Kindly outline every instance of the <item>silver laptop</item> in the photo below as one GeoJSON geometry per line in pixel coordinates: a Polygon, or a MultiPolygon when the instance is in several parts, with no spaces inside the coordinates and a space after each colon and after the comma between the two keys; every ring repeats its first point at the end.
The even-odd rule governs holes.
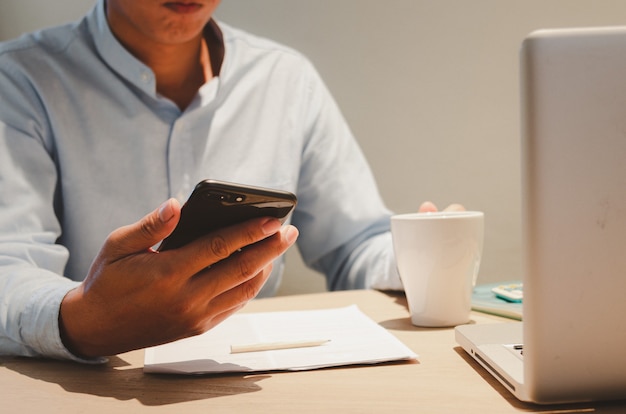
{"type": "Polygon", "coordinates": [[[626,27],[536,31],[524,40],[521,53],[522,165],[524,300],[523,323],[515,323],[459,326],[456,330],[456,341],[520,400],[538,403],[552,403],[626,399],[626,27]]]}

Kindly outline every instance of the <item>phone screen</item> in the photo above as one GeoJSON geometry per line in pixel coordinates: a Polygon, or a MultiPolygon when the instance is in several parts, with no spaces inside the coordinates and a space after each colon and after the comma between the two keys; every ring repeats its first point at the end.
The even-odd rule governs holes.
{"type": "Polygon", "coordinates": [[[244,185],[212,180],[204,180],[197,184],[191,195],[182,208],[180,221],[171,235],[164,239],[158,250],[161,251],[178,248],[212,231],[257,217],[274,217],[284,222],[297,203],[296,195],[285,191],[244,185]]]}

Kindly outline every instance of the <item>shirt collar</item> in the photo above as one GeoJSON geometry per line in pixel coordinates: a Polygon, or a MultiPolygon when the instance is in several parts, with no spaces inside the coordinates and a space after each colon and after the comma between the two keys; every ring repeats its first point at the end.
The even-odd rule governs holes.
{"type": "MultiPolygon", "coordinates": [[[[92,12],[87,16],[88,26],[98,52],[106,63],[114,70],[130,82],[151,96],[156,97],[156,80],[153,72],[150,67],[146,65],[126,50],[112,33],[107,20],[105,6],[106,0],[99,0],[92,12]]],[[[212,19],[203,31],[209,45],[212,69],[215,77],[219,75],[224,61],[225,47],[222,32],[217,23],[212,19]]]]}
{"type": "Polygon", "coordinates": [[[105,4],[105,0],[99,0],[96,6],[87,17],[89,29],[99,54],[108,65],[126,79],[141,89],[146,93],[152,96],[156,96],[156,82],[152,69],[136,58],[121,45],[111,31],[106,17],[105,4]]]}
{"type": "Polygon", "coordinates": [[[222,31],[215,20],[211,19],[204,29],[204,34],[210,53],[210,59],[213,73],[216,77],[220,75],[225,55],[225,45],[222,31]]]}

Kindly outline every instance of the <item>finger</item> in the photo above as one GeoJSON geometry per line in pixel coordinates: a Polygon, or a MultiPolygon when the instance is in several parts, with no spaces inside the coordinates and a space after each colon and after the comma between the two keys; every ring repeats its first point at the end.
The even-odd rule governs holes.
{"type": "Polygon", "coordinates": [[[436,212],[439,210],[438,209],[435,204],[429,201],[426,201],[421,204],[418,211],[421,213],[430,212],[436,212]]]}
{"type": "MultiPolygon", "coordinates": [[[[244,308],[247,303],[242,303],[236,306],[235,306],[215,315],[210,319],[205,321],[200,330],[200,333],[203,333],[213,328],[235,313],[244,308]]],[[[207,314],[211,314],[215,307],[212,301],[207,307],[207,314]]]]}
{"type": "Polygon", "coordinates": [[[244,247],[254,244],[275,234],[281,229],[281,224],[277,219],[268,217],[246,221],[246,222],[223,228],[175,250],[163,252],[160,254],[177,254],[176,265],[184,273],[191,275],[195,274],[206,268],[219,262],[244,247]]]}
{"type": "Polygon", "coordinates": [[[214,298],[206,303],[206,314],[212,314],[217,309],[223,309],[221,313],[214,315],[211,319],[206,321],[204,328],[206,330],[210,329],[220,323],[229,316],[243,308],[251,300],[257,296],[268,279],[271,274],[272,266],[269,265],[251,279],[233,289],[229,290],[214,298]]]}
{"type": "MultiPolygon", "coordinates": [[[[207,297],[216,296],[236,288],[252,279],[269,266],[294,243],[299,233],[295,227],[289,225],[282,228],[274,235],[239,252],[228,259],[216,264],[193,281],[199,285],[194,287],[195,290],[201,289],[205,292],[207,297]]],[[[248,301],[257,294],[251,288],[250,291],[240,292],[243,300],[248,301]]]]}
{"type": "Polygon", "coordinates": [[[177,200],[172,198],[163,203],[160,207],[144,217],[136,223],[119,228],[112,232],[105,243],[104,249],[114,248],[118,250],[118,254],[125,254],[132,253],[148,249],[156,244],[166,237],[173,231],[177,224],[180,217],[180,204],[177,200]]]}
{"type": "Polygon", "coordinates": [[[465,211],[465,207],[463,205],[455,203],[453,203],[444,209],[444,211],[448,212],[465,211]]]}

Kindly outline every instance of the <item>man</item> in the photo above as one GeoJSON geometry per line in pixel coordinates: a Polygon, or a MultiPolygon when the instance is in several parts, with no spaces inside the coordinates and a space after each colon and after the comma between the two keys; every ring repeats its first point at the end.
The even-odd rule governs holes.
{"type": "Polygon", "coordinates": [[[92,12],[76,24],[43,31],[0,45],[0,354],[38,355],[79,361],[101,361],[101,357],[204,333],[257,296],[275,293],[282,272],[281,254],[298,239],[298,230],[289,224],[282,227],[276,220],[258,219],[218,231],[179,249],[159,253],[151,249],[173,230],[180,216],[180,203],[186,199],[195,183],[206,178],[277,188],[298,193],[299,205],[293,215],[293,223],[300,231],[298,246],[307,264],[326,274],[329,289],[365,288],[402,288],[395,270],[389,231],[389,212],[381,201],[367,164],[334,102],[310,63],[295,51],[220,24],[211,18],[220,1],[100,0],[92,12]]]}

